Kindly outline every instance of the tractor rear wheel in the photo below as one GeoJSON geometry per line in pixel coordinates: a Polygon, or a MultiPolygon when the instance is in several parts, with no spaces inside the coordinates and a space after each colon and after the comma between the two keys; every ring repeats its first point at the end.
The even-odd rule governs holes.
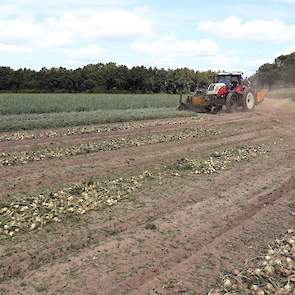
{"type": "Polygon", "coordinates": [[[178,111],[182,111],[185,110],[185,107],[183,103],[181,103],[177,108],[178,111]]]}
{"type": "Polygon", "coordinates": [[[243,110],[247,112],[252,111],[255,109],[256,101],[255,95],[254,95],[253,91],[249,90],[243,94],[242,102],[243,110]]]}
{"type": "Polygon", "coordinates": [[[226,106],[227,112],[232,113],[236,111],[238,106],[238,95],[236,93],[232,92],[228,94],[226,98],[226,106]]]}

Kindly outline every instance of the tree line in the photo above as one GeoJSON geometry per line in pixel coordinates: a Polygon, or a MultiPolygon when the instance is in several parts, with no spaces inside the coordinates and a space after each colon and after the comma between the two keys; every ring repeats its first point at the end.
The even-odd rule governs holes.
{"type": "Polygon", "coordinates": [[[213,80],[214,72],[210,71],[206,71],[202,72],[184,68],[173,70],[169,69],[147,68],[143,66],[137,66],[129,69],[128,67],[114,63],[110,63],[104,64],[101,63],[97,64],[93,64],[73,70],[60,67],[51,69],[43,68],[39,71],[24,69],[14,70],[8,67],[0,67],[0,92],[41,92],[50,93],[55,92],[60,93],[64,92],[71,93],[78,93],[82,92],[95,93],[158,93],[162,92],[167,93],[176,93],[189,91],[193,91],[198,84],[201,87],[207,85],[213,80]]]}
{"type": "Polygon", "coordinates": [[[295,87],[295,52],[287,55],[282,55],[276,58],[274,63],[267,63],[261,66],[256,73],[253,78],[256,83],[262,86],[268,86],[271,90],[271,88],[282,87],[295,87]]]}

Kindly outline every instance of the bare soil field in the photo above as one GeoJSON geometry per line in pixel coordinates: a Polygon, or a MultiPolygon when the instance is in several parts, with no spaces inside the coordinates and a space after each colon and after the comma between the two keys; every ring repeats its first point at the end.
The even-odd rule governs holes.
{"type": "Polygon", "coordinates": [[[295,180],[295,103],[284,100],[267,100],[253,112],[211,115],[197,117],[151,120],[86,127],[91,129],[61,129],[28,131],[24,133],[0,132],[0,158],[26,153],[45,154],[40,158],[14,162],[10,165],[0,167],[0,222],[5,222],[10,202],[20,202],[24,199],[30,202],[32,194],[44,196],[46,192],[67,192],[67,188],[94,179],[100,181],[129,178],[143,183],[107,206],[95,207],[80,215],[68,214],[63,218],[39,226],[0,235],[0,294],[100,294],[104,295],[139,294],[173,294],[200,295],[207,294],[216,284],[222,273],[239,268],[261,254],[268,244],[294,226],[295,180]],[[67,150],[83,145],[107,146],[111,144],[112,148],[97,150],[84,149],[83,153],[69,154],[67,150]],[[240,152],[229,154],[236,149],[250,145],[249,156],[240,152]],[[46,157],[51,151],[60,153],[59,157],[46,157]],[[255,154],[256,147],[262,147],[263,152],[255,154]],[[185,170],[179,169],[180,164],[186,163],[185,170]],[[151,175],[147,179],[138,175],[151,175]],[[223,161],[218,166],[214,161],[223,161]]]}

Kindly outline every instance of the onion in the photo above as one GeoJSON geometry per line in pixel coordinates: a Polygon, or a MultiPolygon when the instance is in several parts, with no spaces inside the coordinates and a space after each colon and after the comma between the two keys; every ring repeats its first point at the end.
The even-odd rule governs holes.
{"type": "Polygon", "coordinates": [[[285,291],[287,292],[291,292],[292,291],[292,287],[289,282],[284,288],[285,291]]]}
{"type": "Polygon", "coordinates": [[[264,269],[265,273],[269,275],[273,273],[274,272],[274,268],[273,267],[268,265],[268,267],[267,265],[264,269]]]}
{"type": "Polygon", "coordinates": [[[260,289],[259,288],[256,292],[256,295],[265,295],[265,294],[264,290],[260,289]]]}
{"type": "Polygon", "coordinates": [[[256,291],[258,291],[259,287],[256,285],[252,285],[251,288],[251,290],[256,291]]]}
{"type": "Polygon", "coordinates": [[[233,285],[232,284],[230,280],[229,279],[225,279],[223,282],[224,287],[228,289],[229,288],[233,285]]]}
{"type": "Polygon", "coordinates": [[[268,261],[272,258],[268,255],[266,257],[265,255],[265,260],[268,261]]]}
{"type": "Polygon", "coordinates": [[[276,252],[272,249],[270,249],[268,252],[269,255],[272,255],[276,252]]]}
{"type": "Polygon", "coordinates": [[[30,228],[32,229],[30,230],[33,230],[38,226],[34,223],[32,223],[30,228]]]}

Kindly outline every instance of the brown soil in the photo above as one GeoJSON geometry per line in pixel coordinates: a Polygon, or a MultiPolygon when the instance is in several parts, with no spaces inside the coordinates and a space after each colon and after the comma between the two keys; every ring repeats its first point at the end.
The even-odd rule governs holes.
{"type": "Polygon", "coordinates": [[[184,123],[171,125],[167,119],[157,127],[148,127],[129,130],[79,136],[71,136],[0,143],[1,151],[25,150],[53,145],[73,144],[128,135],[135,137],[142,134],[176,132],[187,127],[200,127],[221,128],[222,134],[217,136],[167,143],[120,149],[115,151],[76,156],[61,160],[48,160],[20,166],[0,168],[0,199],[5,202],[8,193],[30,192],[67,185],[94,176],[99,177],[137,173],[167,164],[184,157],[197,157],[208,152],[238,145],[264,143],[270,147],[270,152],[253,160],[238,163],[229,169],[213,175],[188,175],[180,177],[171,176],[164,178],[161,184],[152,182],[123,202],[103,211],[93,211],[77,220],[69,220],[63,224],[51,224],[38,231],[20,235],[12,239],[0,239],[0,293],[7,294],[200,294],[206,294],[215,283],[221,273],[241,266],[250,259],[260,254],[265,245],[291,227],[295,227],[295,217],[289,213],[290,205],[295,203],[295,106],[267,101],[252,113],[205,115],[201,121],[186,119],[184,123]]]}

